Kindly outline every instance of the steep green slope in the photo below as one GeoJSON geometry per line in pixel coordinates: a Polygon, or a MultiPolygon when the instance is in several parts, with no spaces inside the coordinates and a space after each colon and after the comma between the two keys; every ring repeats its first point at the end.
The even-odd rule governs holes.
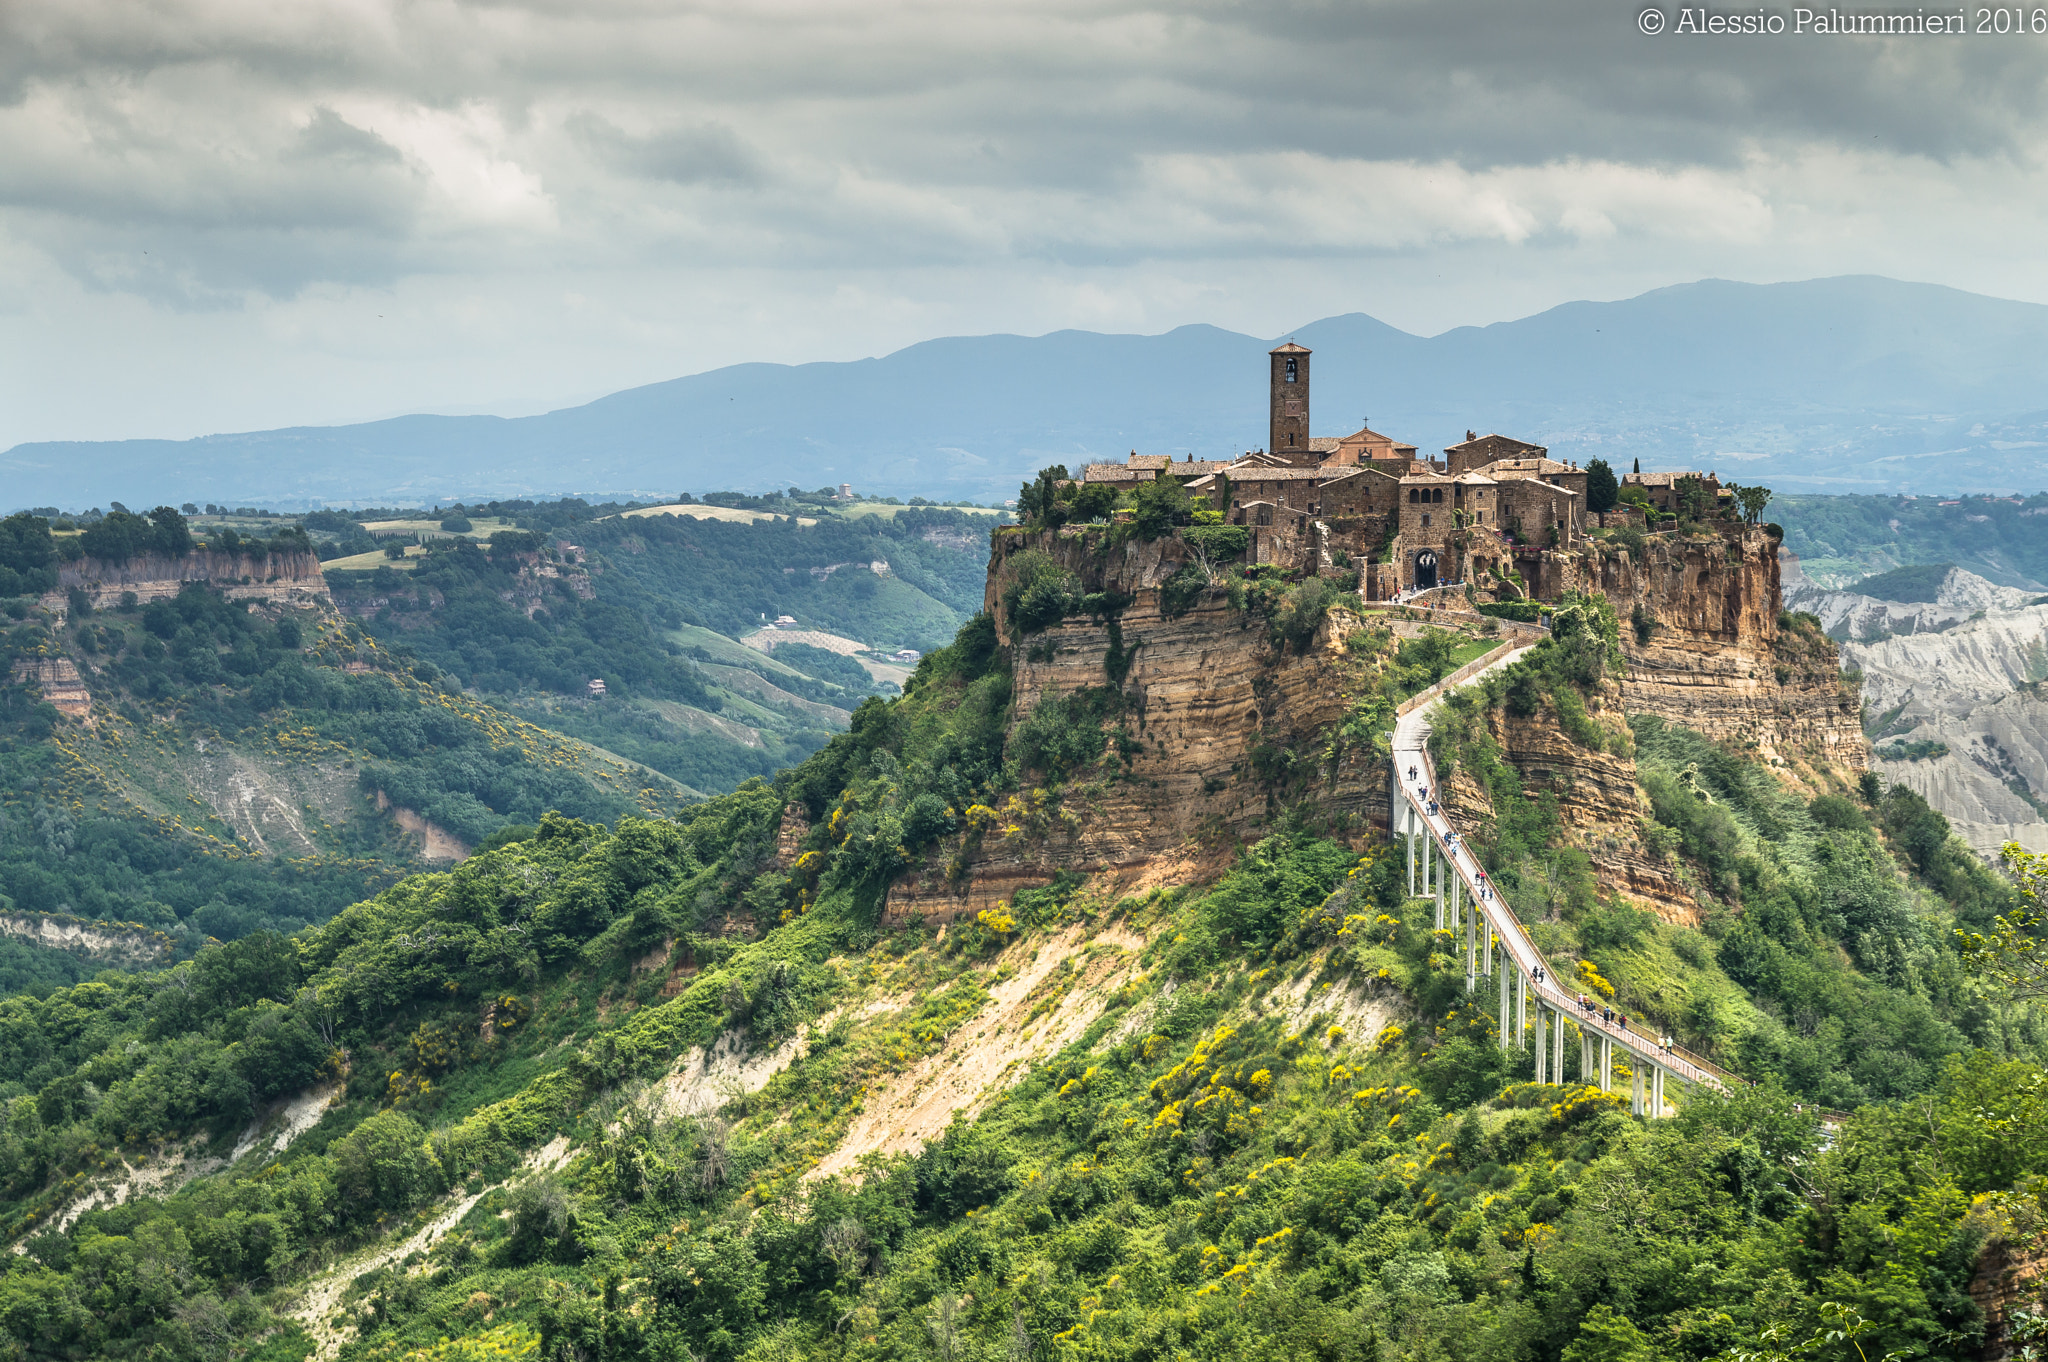
{"type": "Polygon", "coordinates": [[[328,573],[339,606],[374,633],[527,717],[625,755],[700,791],[719,792],[793,764],[816,750],[875,686],[858,662],[797,647],[774,659],[734,641],[779,616],[889,652],[938,647],[980,606],[988,516],[909,507],[893,517],[827,518],[807,527],[790,518],[747,524],[669,515],[628,517],[572,502],[490,503],[476,511],[511,516],[522,530],[495,534],[487,547],[462,539],[437,540],[424,555],[365,570],[328,573]],[[606,684],[605,704],[583,704],[586,684],[595,677],[606,684]],[[751,674],[743,677],[703,669],[705,663],[751,674]]]}
{"type": "MultiPolygon", "coordinates": [[[[232,1355],[619,1358],[1313,1355],[1319,1357],[1702,1358],[1849,1325],[1871,1355],[1948,1356],[1975,1347],[1986,1323],[1966,1292],[1988,1236],[2021,1241],[2044,1208],[2031,1179],[2048,1172],[2048,1089],[2025,1027],[1983,1030],[1994,998],[1963,972],[1945,925],[2009,903],[1922,805],[1792,796],[1765,771],[1671,729],[1639,729],[1658,829],[1713,899],[1745,909],[1698,932],[1629,918],[1598,894],[1524,899],[1555,836],[1543,801],[1480,849],[1534,929],[1564,932],[1629,1011],[1683,1029],[1682,1001],[1721,996],[1806,1037],[1873,1035],[1870,1010],[1910,1011],[1940,993],[1960,1010],[1934,1019],[2029,1054],[1940,1057],[1947,1033],[1831,1135],[1778,1084],[1858,1099],[1873,1089],[1854,1048],[1735,1045],[1763,1086],[1728,1099],[1688,1093],[1676,1119],[1646,1123],[1582,1082],[1534,1087],[1527,1052],[1499,1044],[1491,982],[1469,995],[1455,952],[1384,847],[1335,841],[1304,801],[1218,882],[1112,899],[1073,874],[942,933],[876,930],[881,891],[908,858],[1011,792],[1055,814],[1062,798],[1004,748],[1009,673],[981,621],[924,663],[904,699],[863,704],[849,730],[796,770],[657,822],[626,818],[612,831],[557,817],[448,873],[416,876],[290,941],[259,935],[155,976],[111,977],[45,998],[0,1001],[6,1224],[27,1240],[0,1280],[0,1326],[27,1357],[232,1355]],[[49,1227],[90,1183],[123,1176],[111,1154],[184,1138],[234,1166],[49,1227]],[[261,1104],[326,1080],[337,1096],[317,1125],[272,1157],[261,1104]],[[919,1152],[887,1153],[901,1113],[958,1107],[970,1069],[988,1075],[971,1111],[919,1152]],[[819,1177],[821,1162],[874,1135],[852,1177],[819,1177]],[[1038,1032],[1058,1040],[1041,1061],[1000,1062],[1038,1032]],[[780,843],[793,804],[812,819],[796,847],[780,843]]],[[[1561,643],[1541,651],[1480,704],[1562,697],[1585,658],[1561,643]]],[[[1510,795],[1475,728],[1444,741],[1510,795]]]]}
{"type": "MultiPolygon", "coordinates": [[[[598,820],[678,808],[691,793],[624,761],[440,687],[430,664],[406,661],[318,610],[264,617],[200,584],[188,584],[175,599],[57,619],[38,611],[6,633],[1,661],[74,660],[90,687],[94,726],[61,719],[14,687],[5,692],[11,721],[0,745],[0,910],[138,923],[167,932],[188,952],[208,936],[230,938],[265,928],[288,931],[322,920],[415,867],[419,848],[378,810],[394,804],[438,835],[469,845],[553,807],[598,820]]],[[[51,959],[48,979],[76,977],[78,962],[51,959]]],[[[33,947],[15,965],[34,977],[33,947]]]]}
{"type": "MultiPolygon", "coordinates": [[[[250,610],[198,585],[171,600],[59,616],[30,594],[0,604],[0,910],[136,923],[171,933],[189,953],[203,939],[316,923],[418,864],[420,845],[443,857],[553,809],[595,821],[664,810],[787,767],[820,748],[876,686],[856,661],[810,648],[771,658],[705,626],[746,633],[764,608],[887,646],[943,639],[977,606],[987,518],[910,507],[894,518],[755,526],[659,517],[619,520],[617,509],[572,501],[475,507],[489,538],[447,536],[419,555],[329,577],[352,631],[323,630],[321,611],[250,610]],[[14,662],[74,662],[96,708],[89,730],[36,703],[33,683],[7,684],[14,662]],[[584,698],[591,677],[608,683],[604,702],[584,698]]],[[[44,519],[15,515],[0,530],[0,589],[49,592],[66,557],[267,546],[340,552],[370,542],[360,522],[331,511],[303,518],[208,514],[191,522],[163,507],[147,519],[120,512],[52,533],[44,519]]],[[[99,967],[92,959],[10,939],[0,945],[0,976],[8,990],[80,979],[99,967]]]]}

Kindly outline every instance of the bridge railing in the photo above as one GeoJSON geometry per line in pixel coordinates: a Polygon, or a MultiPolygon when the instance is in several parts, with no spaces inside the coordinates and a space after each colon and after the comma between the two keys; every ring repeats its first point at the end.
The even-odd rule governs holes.
{"type": "MultiPolygon", "coordinates": [[[[1656,1050],[1656,1061],[1694,1081],[1706,1081],[1724,1089],[1743,1082],[1716,1064],[1678,1045],[1664,1046],[1623,1026],[1614,1026],[1579,1005],[1578,998],[1558,985],[1556,971],[1519,919],[1487,881],[1492,898],[1482,893],[1474,872],[1467,870],[1430,824],[1428,810],[1414,788],[1395,772],[1396,783],[1444,861],[1466,887],[1473,908],[1505,945],[1511,936],[1521,950],[1510,949],[1510,955],[1519,955],[1543,970],[1544,980],[1534,983],[1537,996],[1562,1015],[1571,1015],[1582,1029],[1591,1029],[1620,1041],[1626,1049],[1656,1050]]],[[[1440,785],[1425,743],[1417,749],[1426,787],[1440,792],[1440,785]]],[[[1414,699],[1404,712],[1412,712],[1448,690],[1451,678],[1414,699]]],[[[1509,643],[1477,660],[1489,664],[1519,644],[1509,643]]]]}
{"type": "MultiPolygon", "coordinates": [[[[1545,979],[1533,985],[1539,997],[1547,1000],[1558,1013],[1571,1015],[1582,1029],[1590,1028],[1622,1042],[1627,1049],[1648,1048],[1658,1052],[1652,1061],[1695,1081],[1704,1081],[1729,1092],[1751,1082],[1674,1040],[1667,1046],[1623,1027],[1609,1025],[1604,1019],[1580,1006],[1576,996],[1556,984],[1558,975],[1527,929],[1488,879],[1485,884],[1492,896],[1482,895],[1474,872],[1468,872],[1430,824],[1427,809],[1414,788],[1395,769],[1395,783],[1444,861],[1465,885],[1474,906],[1491,931],[1506,943],[1512,935],[1525,957],[1543,970],[1545,979]]],[[[1417,711],[1520,645],[1511,641],[1491,651],[1397,709],[1403,715],[1417,711]]],[[[1426,788],[1442,792],[1426,742],[1416,748],[1426,788]]],[[[1845,1113],[1812,1106],[1812,1112],[1831,1125],[1847,1119],[1845,1113]]],[[[1447,827],[1452,822],[1447,812],[1442,815],[1447,827]]]]}

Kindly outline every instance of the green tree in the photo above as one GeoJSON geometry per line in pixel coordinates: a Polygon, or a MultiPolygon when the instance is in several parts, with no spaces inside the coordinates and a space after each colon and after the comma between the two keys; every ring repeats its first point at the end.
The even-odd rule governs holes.
{"type": "Polygon", "coordinates": [[[1033,480],[1021,486],[1018,501],[1018,516],[1024,524],[1038,528],[1056,528],[1065,521],[1068,508],[1059,499],[1060,484],[1070,479],[1066,465],[1056,464],[1041,469],[1033,480]]]}
{"type": "Polygon", "coordinates": [[[387,1110],[369,1118],[332,1148],[335,1188],[341,1204],[362,1218],[379,1211],[396,1212],[406,1210],[434,1191],[438,1167],[424,1144],[424,1131],[411,1117],[401,1112],[387,1110]]]}
{"type": "Polygon", "coordinates": [[[1577,1336],[1562,1352],[1563,1362],[1658,1362],[1659,1355],[1646,1335],[1625,1315],[1603,1303],[1594,1305],[1582,1320],[1577,1336]]]}
{"type": "Polygon", "coordinates": [[[1744,521],[1749,524],[1757,524],[1772,495],[1771,489],[1759,486],[1743,486],[1731,484],[1731,488],[1740,507],[1744,521]]]}
{"type": "Polygon", "coordinates": [[[1189,524],[1192,520],[1193,507],[1185,486],[1163,470],[1152,482],[1141,484],[1135,492],[1132,525],[1139,539],[1150,541],[1169,533],[1174,527],[1189,524]]]}
{"type": "Polygon", "coordinates": [[[1593,459],[1586,464],[1587,480],[1586,502],[1587,510],[1592,513],[1602,513],[1613,509],[1619,498],[1619,482],[1610,465],[1603,459],[1593,459]]]}

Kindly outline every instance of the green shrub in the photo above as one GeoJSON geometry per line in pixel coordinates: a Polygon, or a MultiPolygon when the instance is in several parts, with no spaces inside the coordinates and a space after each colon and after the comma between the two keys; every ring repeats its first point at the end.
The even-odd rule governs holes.
{"type": "Polygon", "coordinates": [[[1159,592],[1160,613],[1167,618],[1177,618],[1194,607],[1209,584],[1208,575],[1196,564],[1190,563],[1183,566],[1161,584],[1159,592]]]}
{"type": "Polygon", "coordinates": [[[1083,599],[1080,578],[1040,551],[1027,549],[1013,556],[1007,565],[1009,580],[1003,590],[1003,601],[1012,624],[1022,636],[1038,632],[1057,624],[1068,615],[1079,611],[1083,599]]]}
{"type": "Polygon", "coordinates": [[[1482,615],[1526,623],[1535,623],[1540,621],[1544,608],[1543,603],[1531,600],[1513,600],[1479,604],[1474,607],[1482,615]]]}
{"type": "Polygon", "coordinates": [[[1249,531],[1246,527],[1231,525],[1193,525],[1182,531],[1182,539],[1191,546],[1198,549],[1214,564],[1232,560],[1243,554],[1249,544],[1249,531]]]}
{"type": "Polygon", "coordinates": [[[1272,613],[1271,630],[1275,645],[1283,649],[1291,644],[1297,652],[1305,652],[1332,605],[1341,599],[1342,593],[1328,580],[1312,576],[1290,590],[1272,613]]]}
{"type": "Polygon", "coordinates": [[[1093,763],[1101,756],[1108,734],[1101,725],[1121,709],[1121,695],[1108,687],[1082,689],[1065,696],[1046,696],[1010,737],[1007,752],[1010,763],[1018,773],[1037,772],[1053,783],[1093,763]]]}
{"type": "Polygon", "coordinates": [[[1869,821],[1853,801],[1841,796],[1824,794],[1816,797],[1809,806],[1809,811],[1817,823],[1824,827],[1845,831],[1864,831],[1870,827],[1869,821]]]}

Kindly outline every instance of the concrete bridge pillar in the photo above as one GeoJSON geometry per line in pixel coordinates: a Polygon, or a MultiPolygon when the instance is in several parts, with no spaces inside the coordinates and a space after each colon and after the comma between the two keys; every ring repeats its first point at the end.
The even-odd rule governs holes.
{"type": "Polygon", "coordinates": [[[1594,1080],[1595,1064],[1593,1036],[1580,1026],[1580,1060],[1579,1079],[1582,1084],[1591,1084],[1594,1080]]]}
{"type": "MultiPolygon", "coordinates": [[[[1477,969],[1477,947],[1475,943],[1475,932],[1474,915],[1467,913],[1463,915],[1465,971],[1465,990],[1469,995],[1475,988],[1477,969]]],[[[1453,878],[1453,913],[1455,921],[1460,912],[1455,887],[1458,881],[1453,878]]]]}
{"type": "Polygon", "coordinates": [[[1599,1087],[1602,1092],[1613,1092],[1613,1043],[1610,1037],[1603,1035],[1599,1039],[1599,1087]]]}
{"type": "MultiPolygon", "coordinates": [[[[1511,999],[1512,988],[1510,976],[1504,970],[1498,978],[1498,1008],[1499,1012],[1497,1034],[1500,1047],[1503,1051],[1508,1050],[1510,1043],[1511,999]]],[[[1489,976],[1492,972],[1492,951],[1489,947],[1487,962],[1489,976]]]]}
{"type": "Polygon", "coordinates": [[[1643,1062],[1637,1057],[1631,1056],[1631,1115],[1644,1116],[1646,1107],[1645,1076],[1643,1070],[1643,1062]]]}
{"type": "Polygon", "coordinates": [[[1651,1072],[1650,1115],[1654,1118],[1662,1118],[1665,1114],[1665,1069],[1660,1065],[1652,1065],[1651,1072]]]}
{"type": "Polygon", "coordinates": [[[1517,995],[1515,1032],[1518,1048],[1525,1044],[1524,1033],[1527,1025],[1528,977],[1518,969],[1514,973],[1517,995]]]}
{"type": "Polygon", "coordinates": [[[1534,1081],[1539,1084],[1548,1083],[1546,1034],[1547,1028],[1547,1010],[1539,999],[1536,1008],[1533,1034],[1534,1052],[1534,1081]]]}

